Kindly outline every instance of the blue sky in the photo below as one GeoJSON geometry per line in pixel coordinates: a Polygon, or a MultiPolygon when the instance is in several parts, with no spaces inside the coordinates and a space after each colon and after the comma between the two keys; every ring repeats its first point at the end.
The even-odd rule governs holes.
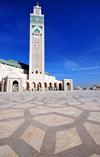
{"type": "MultiPolygon", "coordinates": [[[[45,16],[45,71],[55,76],[59,80],[64,78],[73,79],[74,86],[78,85],[83,86],[91,86],[95,84],[100,84],[100,0],[64,0],[60,1],[60,0],[56,1],[52,0],[39,0],[39,4],[42,8],[42,12],[45,16]]],[[[0,0],[0,58],[7,60],[12,59],[24,63],[29,64],[29,33],[30,15],[33,11],[33,7],[37,4],[37,0],[0,0]]]]}

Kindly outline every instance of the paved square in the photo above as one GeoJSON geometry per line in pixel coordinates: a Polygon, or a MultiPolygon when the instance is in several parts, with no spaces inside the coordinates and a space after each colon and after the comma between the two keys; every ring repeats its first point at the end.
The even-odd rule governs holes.
{"type": "Polygon", "coordinates": [[[48,91],[46,92],[21,92],[5,93],[7,92],[0,93],[0,157],[100,157],[100,91],[75,91],[71,92],[71,91],[67,92],[61,91],[48,91]]]}

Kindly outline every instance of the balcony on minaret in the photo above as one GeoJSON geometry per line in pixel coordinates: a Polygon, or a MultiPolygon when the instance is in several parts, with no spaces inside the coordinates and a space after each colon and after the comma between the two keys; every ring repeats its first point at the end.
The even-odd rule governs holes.
{"type": "Polygon", "coordinates": [[[36,15],[41,15],[41,6],[40,8],[38,3],[37,1],[37,6],[34,6],[33,11],[35,16],[36,15]]]}

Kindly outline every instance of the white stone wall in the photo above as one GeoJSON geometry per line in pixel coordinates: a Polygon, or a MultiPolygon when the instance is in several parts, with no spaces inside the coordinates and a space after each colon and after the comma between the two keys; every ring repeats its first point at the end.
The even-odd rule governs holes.
{"type": "Polygon", "coordinates": [[[28,70],[26,70],[19,68],[7,65],[0,63],[0,80],[1,82],[3,77],[4,78],[10,75],[11,74],[13,75],[11,75],[14,79],[15,75],[15,72],[20,78],[27,79],[28,77],[28,70]]]}
{"type": "Polygon", "coordinates": [[[44,81],[48,81],[47,82],[51,81],[55,81],[56,80],[54,76],[50,76],[45,74],[44,81]]]}
{"type": "Polygon", "coordinates": [[[65,79],[61,80],[62,82],[63,90],[65,91],[69,91],[69,90],[73,91],[73,80],[71,79],[65,79]],[[67,85],[68,82],[69,85],[67,85]]]}

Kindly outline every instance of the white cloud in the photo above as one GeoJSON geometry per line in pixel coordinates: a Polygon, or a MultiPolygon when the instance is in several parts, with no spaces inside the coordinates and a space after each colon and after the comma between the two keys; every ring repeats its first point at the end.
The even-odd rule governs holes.
{"type": "Polygon", "coordinates": [[[90,73],[78,73],[81,74],[100,74],[100,72],[92,72],[90,73]]]}
{"type": "Polygon", "coordinates": [[[100,69],[100,67],[96,66],[94,67],[88,67],[78,68],[74,69],[76,68],[71,69],[74,71],[81,70],[87,70],[96,69],[100,69]]]}
{"type": "Polygon", "coordinates": [[[70,69],[77,68],[77,64],[74,62],[70,60],[68,60],[64,62],[64,67],[68,69],[69,68],[70,69]]]}
{"type": "Polygon", "coordinates": [[[95,48],[89,51],[87,54],[89,54],[98,50],[100,50],[100,47],[96,48],[95,48]]]}

